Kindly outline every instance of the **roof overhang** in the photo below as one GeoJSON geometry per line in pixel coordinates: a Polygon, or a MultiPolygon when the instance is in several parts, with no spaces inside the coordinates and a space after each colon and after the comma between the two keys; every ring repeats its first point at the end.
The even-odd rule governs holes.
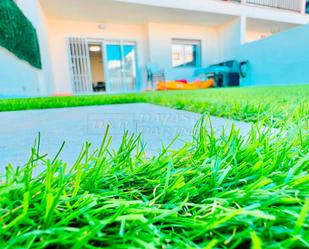
{"type": "Polygon", "coordinates": [[[194,10],[188,10],[155,6],[145,5],[109,0],[40,0],[44,12],[47,18],[61,20],[70,20],[92,22],[115,23],[140,24],[152,22],[194,25],[219,26],[235,18],[233,15],[214,13],[194,10]]]}

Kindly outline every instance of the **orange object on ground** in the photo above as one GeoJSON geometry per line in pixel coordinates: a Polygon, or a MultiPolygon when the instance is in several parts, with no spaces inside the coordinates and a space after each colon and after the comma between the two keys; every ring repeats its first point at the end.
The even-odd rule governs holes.
{"type": "Polygon", "coordinates": [[[206,81],[198,81],[189,83],[185,83],[177,81],[175,81],[159,82],[157,85],[157,89],[158,91],[169,90],[188,90],[205,89],[214,86],[214,80],[212,79],[210,79],[206,81]]]}

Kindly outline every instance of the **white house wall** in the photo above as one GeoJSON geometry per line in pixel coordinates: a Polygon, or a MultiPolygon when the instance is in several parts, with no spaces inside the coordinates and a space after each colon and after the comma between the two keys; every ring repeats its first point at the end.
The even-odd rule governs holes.
{"type": "Polygon", "coordinates": [[[40,95],[40,87],[39,70],[34,68],[30,64],[26,62],[21,60],[4,48],[0,47],[0,97],[31,96],[35,96],[40,95]]]}
{"type": "Polygon", "coordinates": [[[234,59],[240,47],[244,41],[243,42],[245,31],[245,25],[246,19],[241,17],[236,17],[235,19],[223,25],[222,25],[218,28],[219,56],[219,62],[223,62],[225,61],[234,59]]]}
{"type": "Polygon", "coordinates": [[[36,69],[26,62],[21,60],[4,48],[0,48],[0,95],[9,96],[31,96],[46,95],[52,93],[52,79],[51,66],[49,58],[48,38],[45,25],[45,18],[43,14],[39,3],[35,0],[17,0],[16,3],[36,29],[40,46],[41,55],[43,70],[36,69]]]}
{"type": "Polygon", "coordinates": [[[166,78],[170,80],[177,79],[182,79],[184,78],[190,80],[194,79],[193,74],[196,68],[172,68],[172,39],[180,39],[197,40],[201,41],[202,61],[202,66],[206,66],[216,62],[218,58],[217,57],[218,46],[217,41],[217,33],[215,28],[210,28],[206,26],[190,26],[166,24],[151,23],[148,25],[149,39],[149,44],[150,58],[151,62],[157,64],[161,67],[165,69],[166,73],[166,78]]]}
{"type": "Polygon", "coordinates": [[[16,0],[19,7],[23,12],[27,18],[31,21],[37,32],[39,43],[41,56],[42,66],[42,70],[39,71],[39,83],[40,95],[47,95],[52,93],[54,89],[53,88],[53,80],[52,69],[49,46],[49,38],[48,31],[46,25],[46,18],[42,10],[41,6],[37,0],[16,0]]]}
{"type": "Polygon", "coordinates": [[[268,37],[274,34],[270,32],[260,32],[252,31],[248,31],[246,34],[246,41],[247,43],[257,41],[261,39],[267,38],[268,37]]]}

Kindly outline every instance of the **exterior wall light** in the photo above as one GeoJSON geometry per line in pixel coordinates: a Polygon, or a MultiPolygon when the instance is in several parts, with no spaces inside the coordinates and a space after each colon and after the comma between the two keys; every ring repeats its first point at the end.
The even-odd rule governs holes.
{"type": "Polygon", "coordinates": [[[106,30],[107,28],[108,27],[104,24],[99,24],[98,27],[100,30],[106,30]]]}

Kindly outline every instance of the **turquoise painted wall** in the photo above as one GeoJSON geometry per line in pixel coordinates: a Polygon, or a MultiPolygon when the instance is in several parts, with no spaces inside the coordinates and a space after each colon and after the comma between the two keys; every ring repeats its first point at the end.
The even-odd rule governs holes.
{"type": "Polygon", "coordinates": [[[246,44],[240,47],[238,52],[237,59],[241,61],[248,60],[249,62],[249,72],[247,77],[241,81],[241,85],[245,86],[252,85],[277,85],[300,84],[309,84],[309,25],[305,25],[272,36],[258,41],[246,44]]]}

